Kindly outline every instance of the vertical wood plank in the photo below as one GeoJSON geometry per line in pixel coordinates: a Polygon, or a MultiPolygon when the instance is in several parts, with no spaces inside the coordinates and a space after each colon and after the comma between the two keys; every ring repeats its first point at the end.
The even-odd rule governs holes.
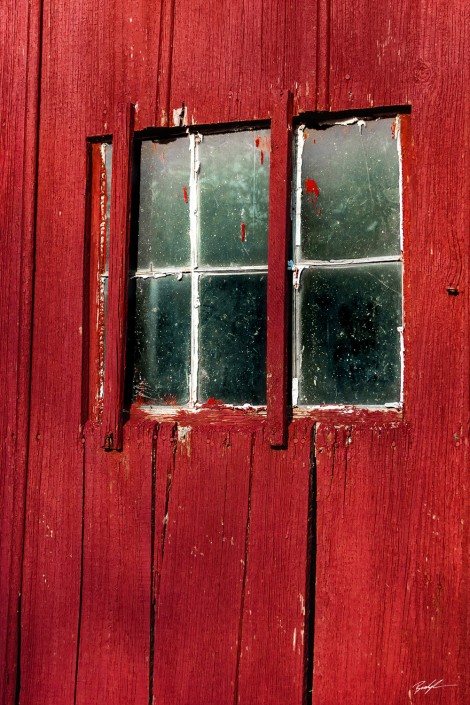
{"type": "Polygon", "coordinates": [[[320,111],[327,111],[330,107],[330,77],[331,65],[330,42],[332,28],[331,27],[331,0],[317,0],[317,45],[316,66],[317,70],[316,83],[317,89],[315,110],[320,111]]]}
{"type": "Polygon", "coordinates": [[[386,702],[421,702],[424,694],[412,687],[420,681],[440,680],[449,687],[430,691],[435,702],[450,705],[467,702],[468,684],[459,648],[465,645],[462,635],[466,620],[461,611],[466,589],[462,582],[465,555],[463,470],[469,452],[462,446],[453,448],[445,465],[435,465],[436,445],[405,426],[377,428],[337,428],[324,426],[317,433],[317,557],[314,692],[313,702],[328,705],[339,702],[380,704],[386,702]]]}
{"type": "Polygon", "coordinates": [[[307,586],[311,579],[308,569],[310,559],[308,542],[310,504],[312,500],[312,469],[311,461],[312,425],[309,420],[290,424],[288,449],[272,451],[269,440],[258,432],[254,449],[246,580],[240,658],[238,700],[239,705],[301,705],[307,681],[305,676],[307,635],[306,611],[307,586]]]}
{"type": "Polygon", "coordinates": [[[123,453],[108,453],[101,448],[100,426],[94,426],[86,430],[83,568],[78,670],[76,700],[77,705],[103,702],[118,703],[124,705],[147,704],[149,700],[151,590],[152,514],[152,498],[153,450],[155,423],[141,423],[130,429],[126,426],[123,453]]]}
{"type": "MultiPolygon", "coordinates": [[[[170,98],[173,55],[174,24],[175,18],[175,8],[176,0],[161,0],[160,5],[159,39],[158,46],[158,65],[156,95],[156,107],[155,124],[164,127],[172,126],[172,117],[170,114],[170,98]]],[[[181,106],[175,106],[175,108],[181,108],[181,106]]]]}
{"type": "Polygon", "coordinates": [[[128,292],[130,228],[132,149],[134,126],[134,106],[130,104],[120,104],[117,109],[113,142],[113,163],[111,189],[110,240],[108,297],[108,308],[106,326],[105,379],[103,411],[103,446],[109,450],[120,450],[122,446],[122,437],[126,348],[128,292]]]}
{"type": "Polygon", "coordinates": [[[290,91],[283,91],[276,97],[271,124],[270,190],[269,203],[268,270],[267,305],[267,409],[270,438],[272,446],[283,446],[287,439],[288,336],[289,316],[289,294],[287,264],[291,225],[290,213],[292,174],[292,121],[293,97],[290,91]]]}
{"type": "Polygon", "coordinates": [[[20,622],[25,500],[28,446],[32,320],[33,268],[36,198],[36,177],[38,150],[40,31],[41,4],[20,3],[5,3],[0,12],[0,34],[3,38],[0,53],[0,147],[2,165],[0,171],[0,270],[2,274],[2,285],[0,289],[0,383],[2,391],[0,403],[0,705],[11,705],[15,699],[19,682],[19,653],[21,645],[20,622]]]}
{"type": "Polygon", "coordinates": [[[264,119],[269,117],[271,109],[271,91],[287,88],[293,92],[298,110],[314,110],[316,100],[316,56],[317,8],[316,0],[307,0],[300,6],[292,0],[286,0],[280,4],[275,0],[257,0],[253,2],[222,0],[197,0],[191,3],[175,1],[174,33],[172,40],[172,63],[170,109],[180,108],[184,102],[187,108],[188,124],[264,119]]]}
{"type": "MultiPolygon", "coordinates": [[[[29,32],[31,46],[42,36],[40,124],[34,107],[28,108],[28,124],[40,141],[35,255],[34,330],[32,353],[25,327],[21,341],[28,355],[32,354],[31,413],[22,611],[20,701],[32,705],[70,705],[74,702],[80,597],[83,458],[82,435],[82,383],[84,318],[84,243],[86,168],[86,137],[113,133],[114,108],[119,101],[139,102],[138,118],[149,125],[155,113],[156,55],[154,51],[156,10],[141,0],[136,0],[130,13],[128,2],[100,0],[99,4],[86,2],[45,2],[32,2],[29,32]],[[40,31],[35,28],[42,5],[45,18],[40,31]]],[[[15,65],[32,79],[35,73],[35,54],[28,55],[24,41],[14,38],[10,45],[18,55],[15,65]]],[[[10,110],[26,81],[9,67],[0,73],[0,82],[13,80],[13,88],[0,108],[10,110]]],[[[13,258],[14,246],[7,253],[21,278],[24,293],[33,282],[28,273],[28,251],[13,258]]],[[[6,2],[0,13],[12,30],[20,16],[20,3],[6,2]]],[[[9,314],[18,334],[18,317],[14,310],[18,298],[14,288],[5,286],[9,303],[1,311],[9,314]]],[[[29,450],[20,438],[11,467],[19,484],[22,458],[29,450]]],[[[20,192],[15,183],[15,190],[10,199],[15,227],[26,234],[28,226],[18,223],[20,192]]],[[[23,118],[19,115],[10,124],[19,142],[23,118]]],[[[26,139],[27,160],[35,162],[35,152],[26,139]]],[[[16,413],[17,392],[12,389],[11,413],[16,413]]],[[[8,365],[17,364],[15,355],[7,355],[8,365]]],[[[18,649],[11,647],[9,656],[16,661],[18,649]]],[[[21,407],[28,397],[21,392],[21,407]]],[[[1,172],[10,181],[11,172],[1,172]]],[[[14,169],[19,176],[17,156],[14,169]]],[[[4,43],[0,52],[3,61],[4,43]]]]}
{"type": "MultiPolygon", "coordinates": [[[[156,485],[160,492],[165,487],[167,512],[165,533],[162,538],[161,522],[156,522],[155,547],[160,553],[160,572],[154,643],[154,702],[160,705],[183,705],[232,703],[234,699],[240,624],[240,608],[244,586],[246,538],[248,515],[251,459],[253,438],[250,431],[231,431],[229,427],[197,428],[180,427],[171,484],[167,486],[168,468],[168,436],[165,441],[167,451],[157,446],[156,485]]],[[[161,503],[161,498],[156,497],[156,506],[161,503]]]]}

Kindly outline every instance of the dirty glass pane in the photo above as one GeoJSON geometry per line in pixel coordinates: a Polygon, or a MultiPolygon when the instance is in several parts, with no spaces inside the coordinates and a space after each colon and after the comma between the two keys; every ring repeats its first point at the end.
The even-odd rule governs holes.
{"type": "Polygon", "coordinates": [[[109,253],[110,221],[111,193],[112,165],[112,144],[103,143],[104,157],[104,163],[106,174],[106,241],[105,264],[105,271],[108,271],[109,263],[109,253]]]}
{"type": "Polygon", "coordinates": [[[400,212],[398,144],[395,119],[384,119],[344,126],[336,125],[323,130],[305,129],[302,160],[301,234],[303,259],[336,259],[391,255],[398,255],[400,251],[400,212]]]}
{"type": "Polygon", "coordinates": [[[397,329],[401,324],[401,262],[329,269],[303,270],[299,294],[300,314],[300,359],[299,404],[339,403],[354,404],[381,404],[400,401],[400,338],[397,329]]]}
{"type": "Polygon", "coordinates": [[[157,278],[136,279],[136,304],[134,360],[133,398],[146,403],[173,405],[187,403],[189,398],[190,348],[190,317],[191,277],[186,275],[180,278],[173,276],[157,278]]]}
{"type": "Polygon", "coordinates": [[[264,404],[266,399],[266,382],[265,378],[266,362],[266,275],[209,275],[200,277],[200,308],[198,400],[204,402],[213,397],[226,403],[237,403],[264,404]]]}
{"type": "Polygon", "coordinates": [[[200,229],[199,264],[213,266],[267,264],[268,203],[269,193],[270,136],[269,130],[259,130],[216,135],[205,135],[199,147],[200,167],[199,179],[200,189],[200,229]]]}
{"type": "Polygon", "coordinates": [[[172,141],[162,142],[144,141],[141,146],[139,231],[137,253],[137,269],[149,269],[161,267],[176,267],[190,264],[189,215],[190,143],[188,138],[180,138],[172,141]]]}

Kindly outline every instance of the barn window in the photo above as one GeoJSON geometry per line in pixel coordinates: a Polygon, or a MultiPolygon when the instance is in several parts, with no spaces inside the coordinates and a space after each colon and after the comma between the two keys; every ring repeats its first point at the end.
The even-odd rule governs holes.
{"type": "MultiPolygon", "coordinates": [[[[264,125],[222,132],[197,130],[149,139],[145,134],[135,139],[132,234],[129,262],[128,379],[129,400],[148,405],[196,406],[219,401],[225,404],[260,406],[266,405],[266,349],[267,325],[276,327],[276,320],[267,323],[268,221],[270,191],[271,131],[264,125]]],[[[292,203],[291,207],[292,233],[289,258],[291,329],[291,374],[293,407],[338,404],[393,406],[401,401],[402,367],[402,267],[399,118],[354,119],[343,122],[305,122],[293,130],[292,203]]],[[[109,210],[110,147],[100,147],[103,166],[101,210],[109,210]]],[[[102,255],[99,282],[101,309],[106,299],[107,257],[102,255]]],[[[105,212],[100,243],[106,254],[107,217],[105,212]]]]}
{"type": "Polygon", "coordinates": [[[351,119],[345,123],[297,127],[295,157],[294,235],[292,255],[294,317],[293,336],[294,355],[293,391],[294,403],[301,405],[334,404],[380,405],[399,402],[401,393],[402,269],[399,137],[399,118],[368,120],[351,119]]]}
{"type": "Polygon", "coordinates": [[[130,327],[130,344],[133,350],[132,397],[144,403],[178,405],[202,403],[213,398],[231,404],[262,405],[266,403],[266,301],[268,213],[270,152],[268,129],[256,129],[220,134],[199,132],[171,139],[141,141],[137,160],[140,165],[138,231],[131,259],[131,294],[135,308],[134,325],[130,327]]]}

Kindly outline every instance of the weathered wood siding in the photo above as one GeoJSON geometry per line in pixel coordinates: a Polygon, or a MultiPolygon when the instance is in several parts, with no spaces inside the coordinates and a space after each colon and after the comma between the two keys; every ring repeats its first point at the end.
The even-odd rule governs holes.
{"type": "Polygon", "coordinates": [[[1,386],[0,705],[147,704],[152,696],[156,705],[301,705],[311,685],[311,655],[314,651],[313,705],[399,705],[425,697],[443,705],[468,703],[468,527],[465,500],[468,484],[469,358],[468,321],[468,120],[463,119],[469,66],[465,62],[465,4],[460,0],[402,0],[392,3],[309,0],[301,6],[291,0],[165,0],[155,1],[4,0],[0,14],[3,43],[0,55],[2,274],[0,382],[1,386]],[[376,416],[353,423],[332,415],[291,422],[287,450],[272,450],[264,420],[247,416],[233,423],[213,410],[195,424],[136,420],[125,425],[123,453],[104,453],[100,427],[84,424],[87,346],[86,137],[113,133],[118,104],[136,103],[136,128],[171,124],[172,111],[185,105],[190,122],[206,123],[269,118],[274,88],[294,93],[294,111],[355,109],[404,104],[412,106],[405,172],[405,406],[403,418],[376,416]],[[413,683],[441,678],[452,687],[413,694],[413,683]],[[31,323],[34,251],[34,315],[31,323]]]}

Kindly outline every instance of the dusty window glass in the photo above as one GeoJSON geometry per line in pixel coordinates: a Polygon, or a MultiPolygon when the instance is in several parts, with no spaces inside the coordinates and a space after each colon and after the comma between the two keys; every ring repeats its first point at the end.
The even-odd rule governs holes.
{"type": "Polygon", "coordinates": [[[133,350],[132,399],[141,403],[153,405],[193,405],[217,402],[236,405],[266,403],[266,294],[270,137],[268,129],[244,129],[223,134],[194,132],[171,139],[141,141],[139,167],[140,173],[138,223],[134,222],[134,265],[130,273],[135,311],[128,344],[133,350]]]}
{"type": "Polygon", "coordinates": [[[295,143],[295,219],[293,252],[294,316],[293,339],[294,352],[293,401],[302,405],[335,404],[380,405],[400,403],[401,397],[402,280],[399,117],[373,120],[352,119],[344,123],[313,127],[299,126],[295,143]]]}

